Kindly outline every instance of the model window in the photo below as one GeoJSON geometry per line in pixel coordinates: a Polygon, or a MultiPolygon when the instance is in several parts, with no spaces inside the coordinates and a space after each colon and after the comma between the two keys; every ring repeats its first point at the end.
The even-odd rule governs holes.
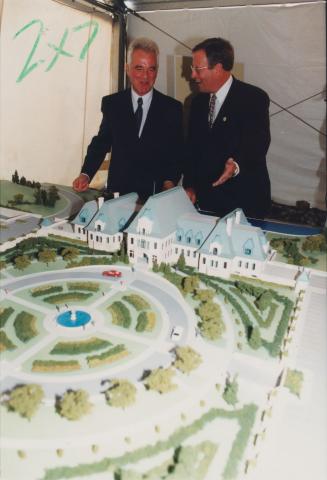
{"type": "Polygon", "coordinates": [[[134,239],[132,236],[130,239],[131,244],[133,245],[134,243],[134,239]]]}
{"type": "Polygon", "coordinates": [[[154,245],[154,249],[157,249],[157,242],[155,242],[154,245]]]}
{"type": "Polygon", "coordinates": [[[130,258],[134,258],[134,251],[132,250],[129,251],[129,256],[130,258]]]}
{"type": "Polygon", "coordinates": [[[223,264],[225,270],[227,267],[227,262],[224,262],[224,266],[223,264]]]}
{"type": "Polygon", "coordinates": [[[93,234],[90,234],[90,238],[92,241],[93,237],[93,234]]]}
{"type": "Polygon", "coordinates": [[[178,254],[178,248],[175,248],[175,254],[178,254]]]}
{"type": "Polygon", "coordinates": [[[145,248],[146,245],[145,240],[141,240],[141,248],[145,248]]]}
{"type": "Polygon", "coordinates": [[[256,266],[255,262],[254,264],[253,262],[252,269],[253,270],[255,270],[256,266]]]}
{"type": "Polygon", "coordinates": [[[205,264],[206,262],[206,258],[203,258],[203,259],[202,263],[205,264]]]}
{"type": "Polygon", "coordinates": [[[213,255],[217,255],[218,254],[218,250],[215,246],[215,248],[213,248],[213,255]]]}
{"type": "Polygon", "coordinates": [[[252,251],[250,248],[245,248],[244,250],[244,254],[247,255],[251,255],[252,251]]]}
{"type": "Polygon", "coordinates": [[[96,231],[101,231],[101,225],[98,224],[96,229],[98,230],[96,231]]]}
{"type": "Polygon", "coordinates": [[[239,261],[238,264],[239,267],[243,266],[242,265],[242,261],[239,261]]]}

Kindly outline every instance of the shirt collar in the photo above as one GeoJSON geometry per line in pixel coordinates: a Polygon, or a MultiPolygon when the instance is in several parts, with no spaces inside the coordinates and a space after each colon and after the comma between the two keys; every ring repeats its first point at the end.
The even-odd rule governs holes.
{"type": "MultiPolygon", "coordinates": [[[[143,108],[147,108],[150,104],[153,96],[153,89],[151,89],[148,93],[142,96],[143,104],[143,108]]],[[[139,96],[131,87],[132,100],[134,111],[137,107],[137,103],[139,97],[140,99],[140,94],[139,96]]]]}
{"type": "Polygon", "coordinates": [[[216,97],[220,105],[222,105],[229,91],[233,81],[233,79],[232,74],[228,79],[223,85],[217,92],[215,92],[216,97]]]}

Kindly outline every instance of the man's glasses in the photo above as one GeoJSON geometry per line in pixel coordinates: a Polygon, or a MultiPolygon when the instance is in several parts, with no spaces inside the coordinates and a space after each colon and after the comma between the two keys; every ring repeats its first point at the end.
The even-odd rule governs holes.
{"type": "Polygon", "coordinates": [[[200,71],[206,69],[210,69],[208,68],[210,67],[206,66],[199,67],[191,65],[191,71],[194,72],[198,73],[200,71]]]}

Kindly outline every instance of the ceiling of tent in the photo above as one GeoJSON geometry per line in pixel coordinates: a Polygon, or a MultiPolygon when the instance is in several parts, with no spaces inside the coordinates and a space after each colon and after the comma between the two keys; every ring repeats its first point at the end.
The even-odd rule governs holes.
{"type": "Polygon", "coordinates": [[[201,8],[218,7],[252,5],[282,4],[314,2],[316,0],[299,0],[295,1],[279,0],[181,0],[177,1],[167,0],[125,0],[125,5],[129,8],[136,11],[142,11],[161,10],[201,8]]]}

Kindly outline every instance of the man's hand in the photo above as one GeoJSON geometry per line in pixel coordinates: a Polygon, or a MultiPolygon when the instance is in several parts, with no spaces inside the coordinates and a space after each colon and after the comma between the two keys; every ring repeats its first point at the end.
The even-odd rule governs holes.
{"type": "Polygon", "coordinates": [[[192,203],[195,204],[197,199],[195,190],[191,187],[187,187],[189,188],[185,188],[185,191],[187,194],[192,203]]]}
{"type": "Polygon", "coordinates": [[[232,178],[238,169],[237,165],[231,157],[226,161],[224,170],[221,176],[214,182],[212,184],[213,187],[219,186],[227,181],[232,178]]]}
{"type": "Polygon", "coordinates": [[[167,190],[175,187],[175,183],[170,180],[167,180],[163,182],[163,185],[162,190],[167,190]]]}
{"type": "Polygon", "coordinates": [[[72,185],[74,190],[78,192],[82,192],[87,190],[89,186],[90,180],[87,174],[84,174],[82,173],[74,180],[72,185]]]}

